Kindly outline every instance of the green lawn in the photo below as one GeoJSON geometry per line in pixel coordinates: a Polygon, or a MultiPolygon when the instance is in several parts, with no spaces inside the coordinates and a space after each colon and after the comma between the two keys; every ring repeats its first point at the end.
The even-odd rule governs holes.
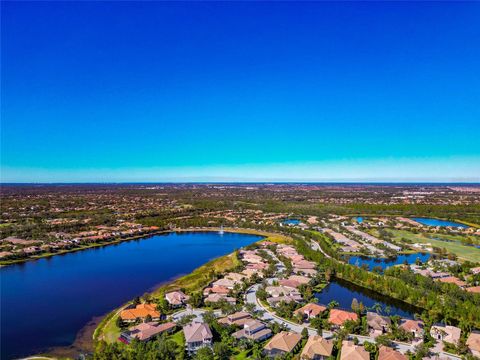
{"type": "MultiPolygon", "coordinates": [[[[432,246],[447,249],[447,251],[457,255],[459,259],[466,260],[474,262],[480,262],[480,249],[473,247],[464,245],[460,243],[455,242],[451,242],[433,239],[426,236],[426,234],[416,234],[408,231],[402,230],[398,230],[388,229],[389,232],[393,234],[395,240],[401,242],[401,238],[405,238],[414,242],[419,243],[430,243],[432,246]]],[[[435,234],[434,237],[438,238],[445,237],[445,235],[435,234]]]]}

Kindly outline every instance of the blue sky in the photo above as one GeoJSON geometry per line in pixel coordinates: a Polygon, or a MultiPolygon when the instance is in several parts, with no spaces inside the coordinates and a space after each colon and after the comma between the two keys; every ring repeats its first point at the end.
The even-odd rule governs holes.
{"type": "Polygon", "coordinates": [[[290,180],[327,181],[480,181],[480,46],[480,3],[414,2],[275,3],[71,2],[2,2],[2,65],[1,180],[7,182],[130,181],[290,180]]]}

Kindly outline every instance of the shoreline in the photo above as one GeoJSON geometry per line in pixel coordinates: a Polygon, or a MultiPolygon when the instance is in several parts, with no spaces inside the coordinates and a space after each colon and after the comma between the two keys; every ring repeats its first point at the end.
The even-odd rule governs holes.
{"type": "MultiPolygon", "coordinates": [[[[59,255],[65,255],[71,253],[102,247],[119,244],[125,242],[136,240],[146,239],[153,236],[177,232],[209,232],[207,231],[217,232],[222,229],[218,227],[200,227],[198,228],[172,229],[170,230],[161,230],[146,234],[130,237],[102,243],[96,243],[82,247],[59,251],[59,252],[43,254],[37,256],[21,259],[0,261],[0,268],[12,265],[16,265],[38,260],[50,258],[59,255]]],[[[224,228],[223,231],[233,233],[239,233],[264,236],[266,236],[262,234],[269,233],[258,230],[252,229],[230,228],[224,228]]],[[[283,236],[282,234],[270,233],[272,235],[283,236]]]]}
{"type": "MultiPolygon", "coordinates": [[[[71,345],[55,347],[48,349],[43,353],[34,356],[51,358],[64,357],[74,357],[82,352],[93,352],[96,342],[100,339],[103,330],[130,301],[129,301],[113,309],[107,313],[93,318],[77,332],[74,342],[71,345]]],[[[231,258],[234,252],[212,259],[187,274],[179,274],[166,281],[161,282],[146,290],[150,294],[156,294],[161,290],[170,287],[178,287],[177,283],[180,283],[182,279],[188,278],[193,274],[197,273],[207,268],[213,267],[225,260],[231,258]]],[[[263,238],[258,240],[254,243],[270,238],[274,238],[278,241],[291,241],[291,238],[282,234],[246,228],[224,228],[224,232],[263,236],[263,238]]],[[[164,233],[203,232],[217,232],[221,229],[217,227],[202,227],[200,228],[190,228],[162,231],[155,234],[129,240],[137,240],[164,233]]],[[[124,239],[120,242],[128,240],[124,239]]]]}

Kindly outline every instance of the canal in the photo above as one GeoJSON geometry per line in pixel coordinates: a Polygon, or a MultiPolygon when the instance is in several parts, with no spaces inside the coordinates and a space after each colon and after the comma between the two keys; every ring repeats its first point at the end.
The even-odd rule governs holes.
{"type": "Polygon", "coordinates": [[[360,303],[369,308],[372,308],[375,304],[379,304],[382,310],[381,314],[386,315],[398,315],[404,318],[413,318],[415,313],[420,313],[421,310],[413,306],[401,301],[385,296],[379,294],[375,292],[340,279],[333,279],[322,291],[315,294],[319,304],[327,305],[332,301],[337,301],[340,309],[351,310],[351,305],[354,298],[360,303]]]}

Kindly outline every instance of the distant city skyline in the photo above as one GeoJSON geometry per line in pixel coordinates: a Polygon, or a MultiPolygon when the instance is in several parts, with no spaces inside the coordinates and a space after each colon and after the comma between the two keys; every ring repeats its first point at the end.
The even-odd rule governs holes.
{"type": "Polygon", "coordinates": [[[175,182],[216,181],[476,182],[480,182],[480,46],[480,2],[309,2],[305,3],[269,2],[2,2],[1,157],[0,182],[175,182]]]}

